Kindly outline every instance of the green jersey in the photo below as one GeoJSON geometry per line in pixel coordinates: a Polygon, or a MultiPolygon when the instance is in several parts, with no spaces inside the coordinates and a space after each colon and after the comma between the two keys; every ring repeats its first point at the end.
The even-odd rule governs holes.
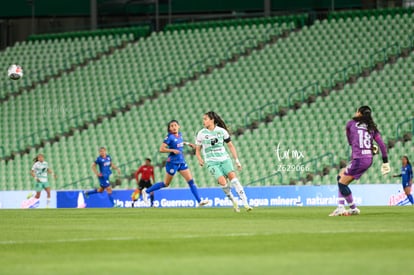
{"type": "Polygon", "coordinates": [[[38,161],[33,165],[32,170],[34,172],[36,176],[39,180],[41,182],[47,182],[48,180],[48,163],[44,161],[45,162],[40,162],[38,161]]]}
{"type": "Polygon", "coordinates": [[[224,146],[224,142],[230,142],[230,136],[228,132],[223,128],[217,126],[211,131],[205,128],[199,131],[196,138],[196,145],[201,146],[205,162],[221,162],[231,158],[229,156],[224,146]]]}

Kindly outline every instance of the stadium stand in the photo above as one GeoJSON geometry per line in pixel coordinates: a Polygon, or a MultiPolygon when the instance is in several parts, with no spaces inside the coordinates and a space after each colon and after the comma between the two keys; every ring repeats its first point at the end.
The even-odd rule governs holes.
{"type": "MultiPolygon", "coordinates": [[[[280,26],[276,23],[272,25],[246,25],[242,27],[220,27],[213,29],[209,29],[152,33],[151,36],[136,43],[128,43],[124,49],[115,52],[109,56],[102,56],[90,66],[77,67],[73,72],[66,73],[58,78],[52,78],[46,84],[35,87],[35,92],[23,94],[14,98],[1,110],[3,115],[8,117],[11,121],[16,120],[14,124],[3,125],[5,127],[19,126],[15,129],[3,129],[8,134],[4,141],[6,150],[5,154],[24,149],[28,146],[32,146],[57,135],[67,133],[70,129],[112,113],[116,109],[125,108],[127,104],[139,102],[156,94],[172,85],[178,85],[184,80],[191,79],[202,72],[213,66],[218,66],[224,61],[229,60],[257,46],[261,42],[272,39],[272,37],[280,35],[283,31],[292,27],[285,23],[280,26]],[[44,121],[44,127],[39,129],[38,119],[44,121]],[[43,120],[45,114],[53,119],[43,120]],[[62,106],[58,110],[55,106],[62,106]]],[[[50,40],[42,40],[38,45],[49,44],[50,40]]],[[[99,36],[88,36],[93,37],[92,41],[99,40],[99,36]]],[[[48,62],[42,58],[34,62],[48,62]]],[[[112,35],[101,36],[111,40],[112,35]]],[[[93,58],[93,54],[84,58],[93,58]]],[[[45,53],[48,50],[41,47],[45,53]]]]}
{"type": "MultiPolygon", "coordinates": [[[[211,109],[219,113],[234,130],[258,120],[270,110],[274,114],[284,107],[292,107],[290,94],[308,85],[317,96],[312,104],[287,109],[286,114],[266,123],[258,123],[255,130],[246,130],[234,139],[245,169],[240,174],[241,182],[262,185],[285,184],[333,184],[337,170],[332,167],[347,159],[349,155],[343,129],[359,105],[368,103],[374,108],[374,115],[387,142],[396,137],[396,125],[413,116],[402,111],[414,103],[412,97],[403,95],[412,93],[412,85],[408,76],[413,74],[413,53],[407,58],[398,58],[395,64],[386,63],[366,77],[359,77],[354,84],[344,84],[343,88],[323,97],[319,95],[323,89],[336,87],[336,82],[350,78],[354,70],[343,75],[337,73],[358,61],[352,68],[359,73],[367,66],[372,67],[380,61],[387,61],[379,54],[384,48],[386,57],[399,53],[400,49],[412,46],[412,33],[410,27],[414,22],[412,14],[397,14],[393,16],[383,15],[364,17],[335,18],[319,21],[259,50],[228,63],[221,70],[214,70],[157,97],[150,97],[154,92],[169,86],[163,82],[149,92],[143,84],[172,73],[178,78],[170,77],[165,82],[176,84],[184,76],[189,76],[188,68],[192,68],[191,77],[207,68],[190,67],[196,60],[217,52],[225,59],[228,42],[236,41],[251,41],[250,37],[256,33],[257,41],[247,47],[254,48],[268,32],[269,25],[247,25],[243,28],[222,26],[205,28],[173,29],[152,35],[136,44],[129,44],[126,48],[42,86],[36,93],[37,99],[21,96],[7,102],[6,108],[33,101],[56,90],[67,91],[59,101],[57,94],[49,97],[57,100],[48,102],[49,110],[55,106],[64,106],[73,114],[95,115],[110,112],[114,106],[108,106],[108,101],[119,108],[127,104],[124,92],[132,86],[144,96],[150,99],[110,118],[83,131],[76,129],[76,119],[68,122],[63,128],[74,127],[73,136],[62,136],[58,143],[45,142],[43,149],[30,148],[29,154],[16,156],[15,160],[0,163],[0,171],[14,171],[6,174],[2,182],[4,190],[30,190],[29,172],[32,157],[40,150],[45,154],[55,170],[60,172],[60,178],[53,187],[69,189],[88,188],[97,183],[90,173],[90,164],[97,154],[97,147],[105,145],[117,164],[123,168],[124,176],[122,188],[131,188],[135,183],[127,178],[146,157],[151,157],[154,163],[161,164],[165,156],[156,152],[166,132],[165,125],[170,119],[178,119],[182,124],[182,131],[189,142],[193,141],[196,131],[202,127],[202,114],[211,109]],[[310,171],[289,171],[280,176],[277,165],[278,152],[290,156],[287,165],[300,165],[309,160],[310,171]],[[321,156],[319,162],[311,159],[321,156]],[[103,100],[98,99],[101,92],[103,100]],[[298,156],[304,154],[303,160],[298,156]]],[[[213,178],[199,166],[189,150],[187,160],[198,185],[202,187],[215,185],[213,178]]],[[[398,168],[400,154],[413,148],[412,141],[397,142],[391,152],[391,164],[394,169],[398,168]]],[[[13,148],[13,137],[22,135],[19,129],[26,127],[40,131],[30,121],[1,130],[12,133],[3,148],[13,148]]],[[[360,183],[392,182],[378,177],[379,165],[377,160],[369,172],[360,183]]],[[[10,107],[3,114],[11,121],[23,113],[36,114],[36,108],[14,110],[10,107]]],[[[156,168],[156,179],[162,180],[164,171],[156,168]]],[[[63,127],[56,124],[48,127],[54,133],[63,127]]],[[[175,180],[174,186],[187,186],[183,180],[175,180]]],[[[218,65],[220,58],[206,60],[218,65]]],[[[27,117],[22,115],[20,121],[25,121],[27,117]]]]}

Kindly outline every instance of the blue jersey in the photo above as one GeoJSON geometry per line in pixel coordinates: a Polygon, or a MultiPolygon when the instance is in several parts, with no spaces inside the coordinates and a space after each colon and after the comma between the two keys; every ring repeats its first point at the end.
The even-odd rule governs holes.
{"type": "Polygon", "coordinates": [[[404,184],[408,184],[413,177],[413,173],[412,168],[410,164],[406,164],[408,165],[402,167],[401,170],[402,183],[404,184]]]}
{"type": "Polygon", "coordinates": [[[184,144],[182,136],[183,135],[179,132],[177,135],[169,133],[166,137],[163,142],[167,145],[169,149],[175,149],[180,151],[180,153],[179,154],[169,153],[168,157],[167,162],[174,163],[185,163],[185,161],[183,153],[183,148],[184,144]]]}
{"type": "Polygon", "coordinates": [[[111,167],[111,165],[112,161],[110,156],[108,155],[104,158],[100,156],[99,155],[95,161],[95,165],[96,163],[99,167],[100,174],[101,172],[103,176],[108,176],[112,174],[111,167]]]}

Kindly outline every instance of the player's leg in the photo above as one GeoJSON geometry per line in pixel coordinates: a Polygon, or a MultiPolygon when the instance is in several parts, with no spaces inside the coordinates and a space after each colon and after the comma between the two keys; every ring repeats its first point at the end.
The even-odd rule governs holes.
{"type": "MultiPolygon", "coordinates": [[[[150,192],[150,206],[153,207],[154,203],[154,192],[150,192]]],[[[151,181],[149,180],[147,181],[145,181],[143,187],[144,188],[148,188],[152,187],[151,181]]]]}
{"type": "Polygon", "coordinates": [[[141,179],[140,179],[138,183],[137,182],[137,187],[131,196],[131,198],[134,202],[138,200],[145,186],[145,181],[141,179]]]}
{"type": "Polygon", "coordinates": [[[92,189],[94,190],[84,191],[84,194],[87,199],[89,195],[92,195],[98,193],[102,193],[104,191],[104,187],[102,186],[106,186],[106,178],[103,176],[102,176],[97,179],[99,179],[100,187],[98,188],[92,189]]]}
{"type": "Polygon", "coordinates": [[[145,203],[149,202],[148,201],[148,195],[153,192],[158,190],[169,186],[176,172],[177,172],[178,166],[174,164],[168,163],[166,165],[166,172],[164,180],[164,182],[158,182],[154,184],[149,188],[148,188],[142,192],[142,198],[145,203]]]}
{"type": "Polygon", "coordinates": [[[349,196],[351,195],[352,197],[352,193],[348,186],[353,180],[354,179],[353,177],[349,175],[345,175],[345,170],[347,169],[342,169],[338,175],[337,177],[338,191],[338,207],[329,215],[332,216],[341,216],[347,214],[346,210],[345,209],[345,196],[347,196],[350,200],[349,196]]]}
{"type": "Polygon", "coordinates": [[[243,187],[237,177],[234,168],[232,161],[229,159],[225,160],[227,161],[222,162],[221,168],[224,174],[226,174],[231,183],[234,187],[239,197],[242,201],[244,206],[247,211],[251,211],[252,207],[249,205],[248,200],[243,187]]]}
{"type": "Polygon", "coordinates": [[[412,195],[411,192],[411,185],[407,185],[409,186],[404,187],[404,191],[407,197],[407,198],[411,204],[414,204],[414,200],[412,195]]]}
{"type": "Polygon", "coordinates": [[[106,189],[108,196],[109,199],[113,208],[115,205],[114,199],[112,195],[112,189],[111,185],[106,186],[104,189],[106,189]]]}
{"type": "Polygon", "coordinates": [[[43,189],[46,191],[47,195],[47,200],[46,207],[48,208],[50,207],[51,197],[51,190],[49,186],[48,186],[43,189]]]}
{"type": "Polygon", "coordinates": [[[220,163],[209,163],[208,162],[207,167],[209,171],[215,178],[220,186],[227,197],[233,204],[233,208],[235,212],[240,212],[237,201],[234,197],[231,191],[231,187],[230,186],[227,182],[225,175],[222,170],[221,167],[220,163]]]}
{"type": "Polygon", "coordinates": [[[188,184],[193,195],[196,199],[199,204],[199,206],[203,206],[209,203],[208,202],[207,200],[201,200],[200,196],[199,195],[197,186],[195,183],[190,170],[187,165],[188,164],[183,164],[179,169],[179,173],[181,174],[188,184]]]}

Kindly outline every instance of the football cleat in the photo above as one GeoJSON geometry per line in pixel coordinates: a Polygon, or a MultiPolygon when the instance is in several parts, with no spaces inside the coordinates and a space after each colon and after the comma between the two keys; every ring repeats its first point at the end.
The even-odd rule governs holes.
{"type": "Polygon", "coordinates": [[[199,203],[199,207],[201,207],[206,205],[210,202],[207,200],[201,200],[199,203]]]}
{"type": "Polygon", "coordinates": [[[360,210],[357,208],[353,208],[355,209],[350,209],[347,211],[349,215],[359,215],[360,214],[360,210]]]}
{"type": "Polygon", "coordinates": [[[336,208],[331,214],[328,215],[331,216],[347,216],[348,214],[348,213],[345,209],[344,207],[340,207],[336,208]]]}

